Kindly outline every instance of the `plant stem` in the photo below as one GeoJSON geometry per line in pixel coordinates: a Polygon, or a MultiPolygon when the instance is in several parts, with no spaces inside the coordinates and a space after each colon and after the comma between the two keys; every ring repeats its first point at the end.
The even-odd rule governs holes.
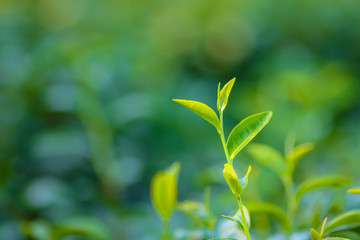
{"type": "MultiPolygon", "coordinates": [[[[223,121],[223,114],[224,113],[220,112],[220,122],[221,130],[219,133],[222,143],[226,157],[228,163],[232,166],[233,166],[233,162],[231,159],[227,148],[226,145],[224,134],[223,121]]],[[[247,224],[245,219],[245,215],[243,209],[243,207],[240,194],[236,196],[236,197],[239,207],[242,219],[243,219],[244,227],[244,232],[248,240],[251,240],[251,238],[247,224]]]]}
{"type": "Polygon", "coordinates": [[[286,193],[287,199],[287,213],[289,221],[289,228],[288,239],[289,237],[293,231],[294,227],[294,220],[297,207],[297,205],[294,193],[294,186],[292,178],[290,175],[288,175],[283,178],[283,181],[286,193]]]}
{"type": "Polygon", "coordinates": [[[239,206],[242,219],[244,230],[244,232],[248,240],[251,240],[251,238],[248,227],[246,220],[246,219],[243,209],[242,202],[240,194],[236,196],[237,200],[239,206]]]}
{"type": "Polygon", "coordinates": [[[161,240],[170,240],[169,227],[169,222],[168,218],[164,218],[163,221],[163,231],[162,235],[161,240]]]}
{"type": "Polygon", "coordinates": [[[224,136],[223,119],[223,114],[224,113],[220,112],[220,121],[221,131],[219,133],[223,147],[226,157],[228,163],[232,166],[233,166],[233,163],[229,155],[228,150],[226,146],[225,138],[224,136]]]}

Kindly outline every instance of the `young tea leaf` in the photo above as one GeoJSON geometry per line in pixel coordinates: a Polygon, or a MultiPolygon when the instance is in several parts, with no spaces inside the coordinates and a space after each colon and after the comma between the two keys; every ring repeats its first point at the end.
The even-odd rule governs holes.
{"type": "Polygon", "coordinates": [[[349,193],[360,194],[360,188],[351,188],[353,189],[348,189],[347,192],[349,193]]]}
{"type": "Polygon", "coordinates": [[[353,210],[342,214],[337,217],[330,222],[328,224],[325,228],[325,233],[326,233],[336,228],[344,225],[355,224],[360,224],[360,209],[356,210],[353,210]]]}
{"type": "Polygon", "coordinates": [[[197,101],[187,100],[178,99],[174,99],[172,100],[180,104],[197,114],[204,119],[214,126],[217,130],[218,131],[220,131],[220,124],[218,116],[216,114],[210,107],[203,103],[197,101]]]}
{"type": "Polygon", "coordinates": [[[323,238],[323,240],[351,240],[351,239],[340,237],[329,237],[327,238],[323,238]]]}
{"type": "Polygon", "coordinates": [[[310,235],[312,240],[321,240],[321,237],[320,233],[319,233],[313,228],[311,228],[310,231],[310,235]]]}
{"type": "Polygon", "coordinates": [[[249,165],[246,175],[242,178],[239,180],[241,181],[239,181],[243,189],[245,189],[248,183],[248,177],[252,169],[251,165],[249,165]]]}
{"type": "Polygon", "coordinates": [[[222,217],[232,221],[236,223],[241,230],[244,231],[244,227],[243,224],[240,219],[236,219],[225,215],[221,215],[222,217]]]}
{"type": "Polygon", "coordinates": [[[176,180],[178,180],[178,177],[181,165],[179,162],[175,162],[165,171],[167,172],[175,177],[176,180]]]}
{"type": "Polygon", "coordinates": [[[252,158],[270,168],[276,172],[280,177],[282,176],[286,169],[286,166],[283,157],[280,152],[279,152],[275,149],[269,146],[262,144],[255,143],[251,143],[247,148],[246,151],[252,158]]]}
{"type": "Polygon", "coordinates": [[[231,132],[228,138],[227,143],[227,148],[229,152],[231,159],[234,159],[237,154],[258,134],[269,121],[272,116],[272,111],[268,111],[252,115],[242,120],[231,132]]]}
{"type": "Polygon", "coordinates": [[[352,182],[352,180],[348,178],[339,176],[334,176],[330,177],[318,177],[304,181],[298,188],[295,195],[297,201],[299,201],[302,197],[306,193],[315,189],[326,187],[337,187],[349,184],[353,183],[352,182]]]}
{"type": "Polygon", "coordinates": [[[282,227],[285,231],[289,231],[290,227],[289,226],[289,220],[284,210],[277,206],[271,203],[265,202],[251,202],[253,203],[248,203],[247,206],[248,209],[251,214],[261,213],[265,213],[270,215],[279,221],[282,227]]]}
{"type": "Polygon", "coordinates": [[[251,224],[250,215],[248,210],[243,204],[242,206],[245,217],[245,221],[243,219],[241,213],[240,208],[237,212],[234,217],[235,218],[239,220],[243,225],[244,223],[245,222],[246,222],[248,230],[249,228],[250,230],[251,224]]]}
{"type": "Polygon", "coordinates": [[[240,183],[237,175],[235,171],[232,166],[228,163],[227,162],[224,166],[223,173],[224,177],[230,188],[233,193],[233,194],[237,195],[242,193],[243,189],[243,188],[240,183]]]}
{"type": "Polygon", "coordinates": [[[151,182],[150,191],[151,195],[151,199],[154,207],[162,218],[168,219],[172,212],[176,203],[177,199],[177,186],[175,176],[165,171],[161,171],[156,173],[153,178],[151,182]]]}
{"type": "Polygon", "coordinates": [[[226,106],[228,102],[228,98],[235,81],[235,78],[234,78],[228,82],[222,89],[220,92],[220,84],[219,82],[218,91],[217,107],[220,113],[224,111],[226,106]]]}

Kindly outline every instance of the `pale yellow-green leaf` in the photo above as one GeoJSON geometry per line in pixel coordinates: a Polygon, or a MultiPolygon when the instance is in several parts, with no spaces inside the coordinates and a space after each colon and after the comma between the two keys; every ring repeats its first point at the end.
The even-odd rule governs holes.
{"type": "Polygon", "coordinates": [[[348,189],[347,192],[350,193],[360,194],[360,188],[351,188],[353,189],[348,189]]]}
{"type": "Polygon", "coordinates": [[[227,142],[227,148],[229,152],[231,159],[234,159],[237,154],[257,135],[270,120],[272,116],[272,111],[267,111],[252,115],[242,120],[238,125],[234,127],[229,136],[227,142]]]}
{"type": "Polygon", "coordinates": [[[301,199],[303,195],[310,191],[320,188],[327,187],[337,187],[346,185],[352,183],[352,180],[348,178],[341,176],[332,176],[328,177],[316,177],[311,179],[307,179],[307,180],[300,184],[296,191],[295,195],[297,202],[301,199]]]}
{"type": "Polygon", "coordinates": [[[313,228],[311,228],[310,231],[310,235],[312,240],[321,240],[321,237],[320,233],[319,233],[313,228]]]}
{"type": "Polygon", "coordinates": [[[218,92],[217,107],[219,111],[219,112],[223,112],[225,109],[228,102],[228,100],[230,93],[235,81],[235,77],[226,84],[225,85],[219,93],[220,85],[220,83],[218,87],[218,92]]]}
{"type": "Polygon", "coordinates": [[[190,100],[174,99],[172,100],[180,104],[197,114],[204,119],[214,126],[217,130],[218,131],[220,131],[220,124],[218,116],[216,114],[210,107],[203,103],[196,101],[190,100]]]}
{"type": "Polygon", "coordinates": [[[271,215],[273,217],[279,221],[282,227],[285,231],[289,231],[289,221],[287,215],[283,209],[271,203],[265,202],[251,202],[247,204],[247,208],[251,214],[259,214],[263,213],[271,215]]]}
{"type": "Polygon", "coordinates": [[[172,212],[176,203],[177,199],[177,186],[175,177],[171,174],[165,171],[161,171],[156,173],[152,179],[150,191],[151,195],[151,199],[154,207],[162,218],[168,219],[172,212]]]}
{"type": "Polygon", "coordinates": [[[240,183],[237,175],[235,171],[232,166],[228,163],[227,163],[225,164],[224,165],[223,174],[225,179],[229,186],[232,192],[236,195],[240,194],[243,190],[243,188],[240,183]]]}
{"type": "Polygon", "coordinates": [[[327,217],[326,216],[322,223],[321,232],[320,230],[320,235],[323,236],[324,234],[325,225],[327,221],[327,217]]]}
{"type": "Polygon", "coordinates": [[[325,228],[325,233],[326,233],[338,227],[345,225],[353,224],[357,224],[360,225],[360,209],[356,209],[358,210],[353,210],[342,214],[336,217],[336,218],[329,222],[325,228]]]}
{"type": "Polygon", "coordinates": [[[279,152],[275,149],[267,145],[263,144],[256,143],[252,143],[247,147],[246,151],[252,158],[270,168],[276,172],[279,176],[282,176],[286,169],[286,165],[284,161],[283,157],[280,152],[279,152]]]}

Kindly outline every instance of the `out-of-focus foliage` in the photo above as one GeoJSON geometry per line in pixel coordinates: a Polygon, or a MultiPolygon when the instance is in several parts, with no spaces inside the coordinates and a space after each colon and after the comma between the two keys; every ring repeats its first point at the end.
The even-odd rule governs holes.
{"type": "MultiPolygon", "coordinates": [[[[215,84],[237,77],[226,111],[225,132],[246,116],[254,113],[271,109],[274,113],[271,123],[255,140],[281,150],[284,141],[289,132],[293,132],[299,142],[314,142],[316,147],[308,157],[299,163],[294,172],[294,181],[299,183],[317,174],[336,174],[345,176],[359,182],[360,130],[360,70],[358,66],[360,51],[360,4],[356,1],[338,1],[332,0],[304,1],[237,1],[166,1],[22,0],[1,0],[0,5],[0,239],[15,240],[24,238],[19,229],[21,223],[45,223],[50,226],[76,216],[85,216],[98,219],[104,223],[104,232],[109,232],[113,239],[159,239],[161,224],[151,206],[149,189],[151,178],[157,171],[176,161],[181,162],[183,170],[179,176],[179,199],[200,200],[204,185],[212,185],[212,210],[216,216],[227,211],[232,215],[236,205],[222,178],[223,154],[215,132],[206,126],[205,122],[185,109],[181,109],[170,99],[179,97],[213,103],[210,107],[216,109],[215,84]]],[[[326,213],[333,220],[341,211],[359,207],[359,195],[346,193],[342,190],[331,192],[325,190],[304,196],[301,202],[306,208],[299,213],[298,229],[310,229],[310,218],[320,226],[326,213]]],[[[284,189],[273,172],[250,159],[246,154],[238,153],[234,168],[244,170],[251,162],[253,169],[244,198],[281,204],[284,189]]],[[[253,235],[262,240],[281,229],[279,224],[265,216],[252,217],[253,235]]],[[[184,236],[185,229],[196,228],[181,214],[175,213],[171,227],[176,236],[184,236]]]]}

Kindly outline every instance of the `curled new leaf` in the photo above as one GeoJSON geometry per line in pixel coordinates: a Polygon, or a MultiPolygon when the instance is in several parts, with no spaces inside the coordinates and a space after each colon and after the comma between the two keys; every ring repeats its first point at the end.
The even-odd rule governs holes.
{"type": "Polygon", "coordinates": [[[216,114],[210,107],[203,103],[197,101],[187,100],[178,99],[174,99],[172,100],[180,104],[197,114],[204,119],[214,126],[217,130],[218,131],[220,131],[220,123],[217,115],[216,114]]]}
{"type": "Polygon", "coordinates": [[[240,183],[237,175],[235,171],[232,166],[228,163],[227,163],[225,164],[224,165],[223,174],[225,179],[227,182],[233,194],[237,195],[242,193],[243,189],[243,188],[240,183]]]}
{"type": "Polygon", "coordinates": [[[345,177],[338,176],[334,176],[332,177],[319,177],[311,179],[309,179],[303,182],[298,188],[295,195],[297,201],[299,201],[304,194],[312,190],[325,187],[337,187],[345,185],[352,183],[353,182],[349,179],[345,177]]]}
{"type": "Polygon", "coordinates": [[[328,224],[325,228],[325,233],[326,233],[336,228],[344,225],[355,224],[360,224],[360,210],[354,210],[342,214],[337,217],[330,222],[328,224]]]}
{"type": "Polygon", "coordinates": [[[268,123],[272,116],[272,111],[264,112],[252,115],[242,120],[231,132],[228,138],[227,143],[227,148],[229,152],[231,159],[234,159],[237,154],[261,131],[264,126],[268,123]]]}
{"type": "Polygon", "coordinates": [[[218,91],[217,107],[220,113],[224,111],[226,106],[228,102],[228,100],[230,93],[235,81],[235,78],[234,78],[231,80],[223,87],[221,91],[220,90],[220,84],[219,82],[218,91]]]}
{"type": "Polygon", "coordinates": [[[244,177],[240,179],[240,183],[243,189],[245,189],[248,183],[248,177],[252,169],[251,164],[248,168],[247,172],[244,177]]]}
{"type": "Polygon", "coordinates": [[[168,172],[164,171],[159,171],[161,172],[156,173],[153,178],[151,184],[150,190],[151,194],[151,199],[154,207],[162,218],[168,219],[172,212],[176,203],[177,199],[177,188],[176,179],[174,175],[168,172]]]}

